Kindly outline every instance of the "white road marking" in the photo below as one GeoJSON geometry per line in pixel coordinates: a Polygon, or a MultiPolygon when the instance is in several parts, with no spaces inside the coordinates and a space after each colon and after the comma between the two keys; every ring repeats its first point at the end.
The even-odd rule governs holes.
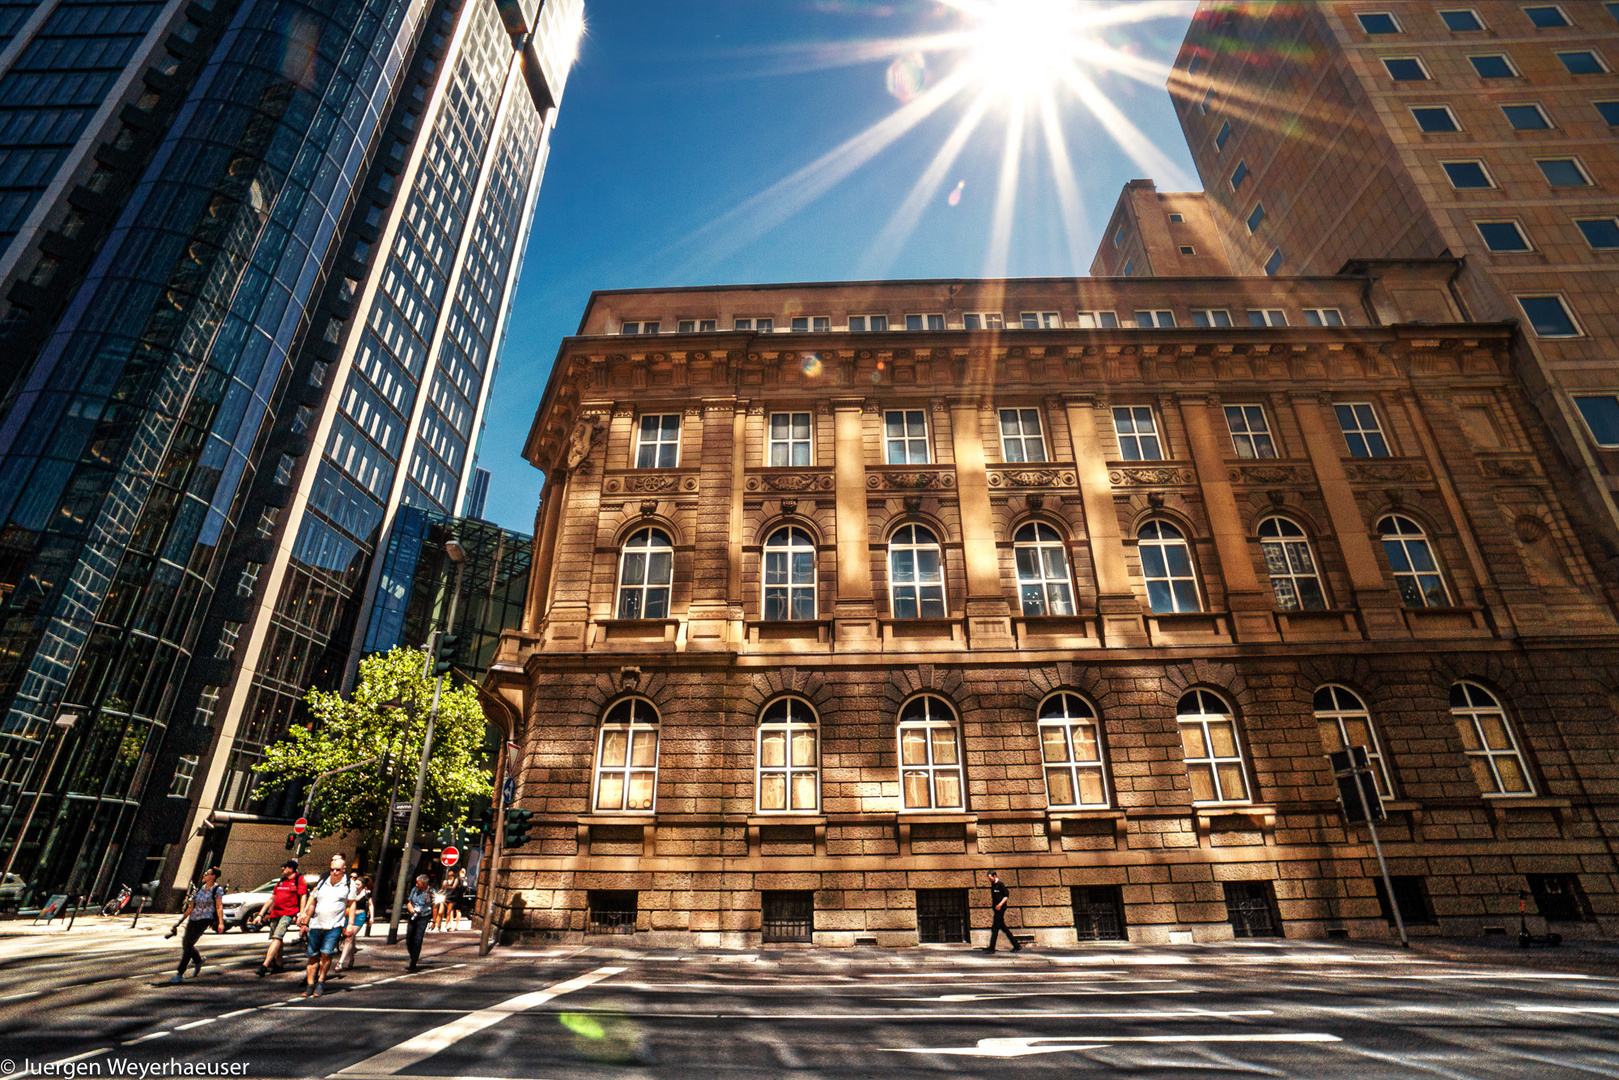
{"type": "Polygon", "coordinates": [[[1248,1042],[1324,1043],[1342,1041],[1336,1036],[1324,1033],[1278,1033],[1272,1034],[1133,1036],[1080,1041],[1058,1037],[1034,1038],[988,1038],[979,1040],[974,1047],[904,1048],[883,1048],[891,1052],[1003,1058],[1068,1051],[1095,1049],[1119,1043],[1183,1043],[1248,1042]]]}
{"type": "Polygon", "coordinates": [[[436,1014],[465,1015],[466,1009],[435,1008],[419,1008],[408,1005],[393,1007],[328,1006],[316,1005],[276,1005],[276,1011],[347,1012],[405,1014],[436,1014]]]}
{"type": "Polygon", "coordinates": [[[57,1065],[63,1065],[78,1061],[87,1058],[103,1054],[109,1051],[112,1047],[103,1047],[83,1052],[79,1054],[55,1060],[50,1064],[57,1065]]]}
{"type": "Polygon", "coordinates": [[[459,1019],[429,1030],[339,1072],[338,1077],[354,1074],[394,1075],[493,1025],[510,1016],[533,1009],[567,993],[584,988],[623,972],[624,967],[603,967],[544,989],[517,996],[495,1005],[466,1014],[459,1019]]]}
{"type": "Polygon", "coordinates": [[[260,1010],[264,1006],[257,1006],[249,1008],[234,1011],[217,1017],[218,1020],[225,1020],[260,1010]]]}
{"type": "Polygon", "coordinates": [[[1516,1010],[1521,1012],[1542,1013],[1595,1014],[1604,1015],[1619,1015],[1619,1005],[1577,1006],[1533,1005],[1517,1005],[1516,1010]]]}
{"type": "Polygon", "coordinates": [[[1018,998],[1047,997],[1114,996],[1179,995],[1195,994],[1199,991],[1188,988],[1179,989],[1128,990],[1120,991],[1083,989],[1061,990],[1032,990],[1019,992],[975,994],[955,994],[932,997],[888,997],[881,1000],[923,1002],[927,1001],[956,1002],[1018,998]]]}
{"type": "Polygon", "coordinates": [[[167,1030],[155,1032],[132,1040],[125,1041],[120,1045],[129,1046],[169,1036],[173,1033],[167,1030]]]}
{"type": "Polygon", "coordinates": [[[41,996],[49,992],[56,992],[54,991],[34,991],[17,994],[4,997],[0,997],[0,1003],[16,1001],[41,996]]]}
{"type": "Polygon", "coordinates": [[[174,1031],[184,1031],[209,1024],[216,1023],[219,1018],[204,1018],[177,1026],[174,1031]]]}

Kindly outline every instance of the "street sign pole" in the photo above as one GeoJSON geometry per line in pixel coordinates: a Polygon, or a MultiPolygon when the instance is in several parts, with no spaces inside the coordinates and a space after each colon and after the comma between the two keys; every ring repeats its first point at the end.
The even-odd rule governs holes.
{"type": "Polygon", "coordinates": [[[1393,888],[1391,877],[1388,870],[1380,842],[1376,825],[1368,813],[1366,823],[1379,864],[1390,906],[1393,912],[1397,928],[1400,936],[1402,948],[1409,948],[1409,942],[1405,926],[1393,888]]]}
{"type": "Polygon", "coordinates": [[[1376,822],[1385,816],[1380,792],[1370,766],[1370,758],[1366,748],[1357,745],[1328,755],[1337,783],[1340,801],[1348,824],[1365,823],[1378,861],[1387,900],[1395,921],[1403,948],[1409,948],[1409,939],[1380,842],[1376,822]]]}

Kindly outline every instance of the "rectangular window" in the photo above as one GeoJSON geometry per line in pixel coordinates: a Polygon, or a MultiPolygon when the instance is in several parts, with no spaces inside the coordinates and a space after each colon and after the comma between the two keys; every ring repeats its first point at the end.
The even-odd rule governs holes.
{"type": "Polygon", "coordinates": [[[824,332],[830,329],[830,317],[794,317],[791,321],[791,332],[824,332]]]}
{"type": "Polygon", "coordinates": [[[1180,245],[1178,250],[1181,255],[1188,256],[1192,256],[1196,254],[1194,245],[1180,245]]]}
{"type": "Polygon", "coordinates": [[[1505,54],[1469,55],[1469,60],[1479,77],[1487,79],[1512,78],[1517,77],[1519,73],[1505,54]]]}
{"type": "Polygon", "coordinates": [[[1596,219],[1576,219],[1576,224],[1589,245],[1596,250],[1606,250],[1619,249],[1619,220],[1612,218],[1598,218],[1596,219]]]}
{"type": "Polygon", "coordinates": [[[1280,918],[1276,913],[1273,887],[1270,881],[1231,881],[1222,883],[1225,903],[1234,938],[1282,937],[1280,918]]]}
{"type": "Polygon", "coordinates": [[[1137,310],[1135,314],[1136,323],[1138,328],[1172,328],[1176,325],[1173,312],[1168,310],[1137,310]]]}
{"type": "Polygon", "coordinates": [[[1501,105],[1504,114],[1513,130],[1543,130],[1550,129],[1552,125],[1540,105],[1533,103],[1501,105]]]}
{"type": "Polygon", "coordinates": [[[587,934],[633,934],[636,928],[638,904],[638,892],[631,890],[587,890],[587,934]]]}
{"type": "Polygon", "coordinates": [[[1383,58],[1383,63],[1391,78],[1395,81],[1427,81],[1429,77],[1421,61],[1414,57],[1383,58]]]}
{"type": "Polygon", "coordinates": [[[1215,328],[1229,327],[1233,325],[1229,311],[1225,309],[1193,309],[1191,313],[1193,327],[1215,328]]]}
{"type": "Polygon", "coordinates": [[[1598,445],[1605,447],[1619,447],[1619,395],[1600,395],[1578,396],[1573,399],[1598,445]]]}
{"type": "Polygon", "coordinates": [[[681,418],[679,414],[642,415],[640,422],[636,464],[636,468],[672,468],[678,465],[681,418]]]}
{"type": "Polygon", "coordinates": [[[1574,922],[1585,921],[1590,918],[1590,906],[1579,884],[1577,875],[1568,873],[1528,874],[1526,878],[1538,912],[1547,922],[1574,922]]]}
{"type": "Polygon", "coordinates": [[[1100,328],[1118,328],[1119,324],[1116,313],[1112,311],[1079,311],[1077,315],[1077,325],[1081,328],[1089,329],[1100,328]]]}
{"type": "Polygon", "coordinates": [[[1070,886],[1071,904],[1076,935],[1079,940],[1127,940],[1126,924],[1124,919],[1121,888],[1116,885],[1070,886]]]}
{"type": "Polygon", "coordinates": [[[697,331],[697,325],[696,320],[678,320],[677,325],[677,333],[693,333],[697,331]]]}
{"type": "Polygon", "coordinates": [[[1452,186],[1457,189],[1486,189],[1495,187],[1481,161],[1470,161],[1442,162],[1441,164],[1452,186]]]}
{"type": "Polygon", "coordinates": [[[766,943],[798,942],[803,943],[813,942],[814,914],[814,891],[771,891],[761,891],[761,925],[762,941],[766,943]]]}
{"type": "Polygon", "coordinates": [[[1047,460],[1039,411],[1035,409],[999,409],[999,421],[1004,460],[1011,463],[1030,462],[1043,462],[1047,460]]]}
{"type": "Polygon", "coordinates": [[[1248,168],[1244,159],[1238,163],[1233,172],[1230,179],[1230,184],[1231,188],[1234,192],[1239,190],[1248,173],[1248,168]]]}
{"type": "MultiPolygon", "coordinates": [[[[1413,875],[1391,875],[1390,879],[1392,883],[1401,921],[1407,925],[1435,925],[1436,921],[1427,894],[1422,877],[1413,875]]],[[[1382,876],[1377,875],[1373,878],[1382,918],[1390,925],[1395,925],[1396,921],[1382,876]]]]}
{"type": "Polygon", "coordinates": [[[892,465],[929,464],[929,447],[926,416],[925,410],[888,410],[884,415],[886,454],[886,463],[892,465]]]}
{"type": "Polygon", "coordinates": [[[1582,336],[1561,296],[1554,294],[1520,295],[1515,297],[1538,337],[1573,337],[1582,336]]]}
{"type": "Polygon", "coordinates": [[[1130,276],[1133,269],[1133,259],[1127,261],[1122,272],[1123,276],[1130,276]]]}
{"type": "Polygon", "coordinates": [[[849,316],[849,331],[854,332],[883,332],[888,330],[888,319],[886,315],[849,316]]]}
{"type": "Polygon", "coordinates": [[[1606,0],[1603,5],[1607,12],[1611,16],[1617,21],[1619,21],[1619,3],[1614,0],[1606,0]]]}
{"type": "Polygon", "coordinates": [[[1589,177],[1577,160],[1570,158],[1537,159],[1537,164],[1545,177],[1551,187],[1576,187],[1589,186],[1591,182],[1589,177]]]}
{"type": "Polygon", "coordinates": [[[1122,223],[1115,232],[1113,236],[1113,242],[1116,247],[1122,245],[1126,236],[1126,226],[1122,223]]]}
{"type": "Polygon", "coordinates": [[[1179,213],[1170,213],[1167,220],[1171,223],[1184,223],[1184,216],[1179,213]]]}
{"type": "Polygon", "coordinates": [[[1265,209],[1262,204],[1256,204],[1246,220],[1247,227],[1250,234],[1255,233],[1262,223],[1266,215],[1265,209]]]}
{"type": "Polygon", "coordinates": [[[1412,107],[1411,111],[1419,129],[1426,133],[1453,133],[1459,131],[1460,127],[1454,115],[1448,106],[1441,105],[1437,106],[1412,107]]]}
{"type": "Polygon", "coordinates": [[[1486,248],[1492,252],[1526,252],[1531,250],[1530,244],[1516,221],[1476,221],[1475,225],[1485,243],[1486,248]]]}
{"type": "Polygon", "coordinates": [[[660,323],[656,321],[646,322],[625,322],[621,324],[621,333],[625,335],[650,334],[658,334],[660,329],[660,323]]]}
{"type": "Polygon", "coordinates": [[[1284,257],[1281,248],[1276,248],[1263,266],[1267,276],[1274,276],[1278,274],[1282,266],[1284,257]]]}
{"type": "Polygon", "coordinates": [[[1306,326],[1342,327],[1344,323],[1340,310],[1335,308],[1306,308],[1303,312],[1306,326]]]}
{"type": "Polygon", "coordinates": [[[1619,100],[1613,101],[1597,101],[1592,103],[1605,123],[1611,126],[1619,125],[1619,100]]]}
{"type": "Polygon", "coordinates": [[[931,331],[945,329],[945,317],[941,314],[909,314],[905,317],[907,331],[919,331],[925,329],[931,331]]]}
{"type": "Polygon", "coordinates": [[[1212,85],[1206,89],[1204,96],[1200,99],[1199,108],[1201,113],[1205,115],[1209,112],[1212,107],[1212,100],[1214,91],[1212,85]]]}
{"type": "Polygon", "coordinates": [[[1392,14],[1385,12],[1364,12],[1357,15],[1358,20],[1365,33],[1374,35],[1383,34],[1394,34],[1402,32],[1398,23],[1392,14]]]}
{"type": "Polygon", "coordinates": [[[1284,327],[1288,325],[1285,314],[1281,309],[1249,309],[1248,314],[1249,325],[1259,327],[1284,327]]]}
{"type": "Polygon", "coordinates": [[[1277,456],[1264,409],[1262,405],[1230,405],[1223,407],[1237,457],[1244,459],[1273,458],[1277,456]]]}
{"type": "Polygon", "coordinates": [[[919,889],[915,890],[918,934],[920,944],[965,943],[969,941],[968,926],[968,895],[966,889],[919,889]]]}
{"type": "Polygon", "coordinates": [[[1391,455],[1372,404],[1360,402],[1334,403],[1334,409],[1352,458],[1389,457],[1391,455]]]}
{"type": "Polygon", "coordinates": [[[1164,460],[1163,447],[1151,406],[1123,406],[1112,408],[1113,422],[1119,446],[1121,461],[1151,461],[1164,460]]]}
{"type": "Polygon", "coordinates": [[[1063,324],[1059,313],[1054,311],[1043,311],[1039,312],[1022,312],[1020,316],[1021,327],[1025,329],[1046,329],[1061,328],[1063,324]]]}
{"type": "Polygon", "coordinates": [[[1225,121],[1216,136],[1215,140],[1215,144],[1217,151],[1222,149],[1232,133],[1231,125],[1229,121],[1225,121]]]}
{"type": "Polygon", "coordinates": [[[1439,14],[1447,29],[1453,32],[1465,32],[1478,31],[1484,29],[1483,23],[1474,10],[1470,9],[1441,10],[1439,14]]]}
{"type": "Polygon", "coordinates": [[[169,794],[174,797],[184,798],[188,797],[200,760],[199,756],[181,756],[178,760],[175,773],[169,794]]]}
{"type": "Polygon", "coordinates": [[[804,467],[812,464],[811,449],[811,414],[807,412],[771,413],[769,419],[769,437],[768,460],[771,467],[804,467]]]}
{"type": "Polygon", "coordinates": [[[1557,28],[1569,26],[1570,22],[1559,6],[1555,5],[1536,5],[1523,7],[1524,13],[1536,28],[1557,28]]]}
{"type": "Polygon", "coordinates": [[[1003,314],[998,313],[968,313],[963,315],[963,328],[969,330],[1000,330],[1004,328],[1003,314]]]}

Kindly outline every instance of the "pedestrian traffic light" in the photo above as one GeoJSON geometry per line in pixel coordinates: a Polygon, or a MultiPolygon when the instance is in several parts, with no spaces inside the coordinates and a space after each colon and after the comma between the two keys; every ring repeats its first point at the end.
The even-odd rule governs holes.
{"type": "Polygon", "coordinates": [[[440,632],[435,639],[433,655],[432,672],[433,676],[442,676],[450,672],[454,664],[458,648],[459,639],[457,635],[440,632]]]}
{"type": "Polygon", "coordinates": [[[296,833],[289,832],[285,841],[284,848],[289,851],[294,850],[298,838],[296,833]]]}
{"type": "Polygon", "coordinates": [[[508,849],[520,847],[528,842],[528,832],[533,812],[518,808],[510,808],[506,810],[505,823],[505,830],[502,842],[502,847],[508,849]]]}
{"type": "Polygon", "coordinates": [[[300,857],[306,856],[310,850],[311,842],[307,833],[302,834],[295,834],[296,846],[296,855],[300,857]]]}
{"type": "Polygon", "coordinates": [[[486,838],[492,836],[494,829],[494,813],[492,807],[484,807],[475,820],[469,820],[469,827],[473,828],[480,837],[486,838]]]}

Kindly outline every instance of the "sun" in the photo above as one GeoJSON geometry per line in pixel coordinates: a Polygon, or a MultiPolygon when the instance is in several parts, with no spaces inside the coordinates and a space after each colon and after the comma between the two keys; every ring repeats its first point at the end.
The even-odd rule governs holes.
{"type": "Polygon", "coordinates": [[[1080,20],[1074,2],[1067,0],[957,0],[953,5],[972,21],[967,33],[971,42],[966,60],[976,82],[990,93],[1025,99],[1049,91],[1071,64],[1079,46],[1075,36],[1080,20]]]}

